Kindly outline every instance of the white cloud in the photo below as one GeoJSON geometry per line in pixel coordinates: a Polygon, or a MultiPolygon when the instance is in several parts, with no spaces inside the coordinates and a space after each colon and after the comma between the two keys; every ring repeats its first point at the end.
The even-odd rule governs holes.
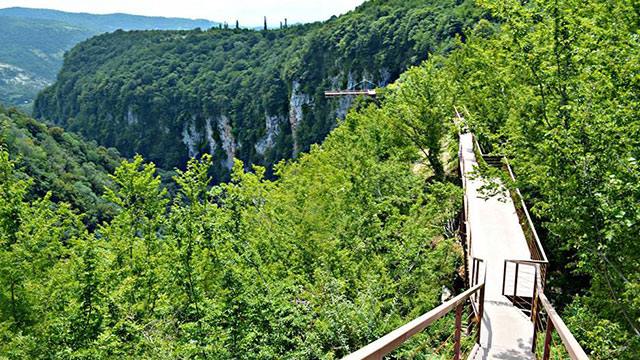
{"type": "Polygon", "coordinates": [[[243,25],[250,26],[262,24],[263,16],[267,16],[271,24],[275,25],[284,18],[288,18],[289,23],[308,22],[327,19],[333,15],[338,15],[353,9],[365,0],[197,0],[182,0],[178,1],[160,0],[0,0],[0,8],[16,6],[53,9],[75,12],[84,12],[101,14],[118,12],[143,15],[210,19],[216,21],[233,23],[237,18],[243,25]]]}

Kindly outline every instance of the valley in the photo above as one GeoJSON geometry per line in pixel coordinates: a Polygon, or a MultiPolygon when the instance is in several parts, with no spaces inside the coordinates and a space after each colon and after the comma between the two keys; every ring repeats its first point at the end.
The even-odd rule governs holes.
{"type": "Polygon", "coordinates": [[[640,97],[640,11],[630,1],[368,0],[345,14],[321,21],[263,29],[232,28],[224,25],[186,29],[179,18],[164,28],[124,29],[129,16],[103,17],[76,14],[77,26],[62,25],[43,10],[38,19],[11,14],[13,30],[0,32],[0,95],[14,100],[0,109],[0,359],[363,359],[376,356],[398,359],[446,359],[450,358],[635,359],[640,351],[640,182],[640,97]],[[351,90],[361,82],[371,82],[375,96],[324,96],[327,90],[351,90]],[[102,30],[88,34],[86,21],[97,21],[102,30]],[[37,93],[32,115],[22,105],[37,93]]]}
{"type": "Polygon", "coordinates": [[[18,7],[0,9],[0,41],[3,45],[0,49],[0,103],[6,106],[17,106],[30,113],[37,94],[55,81],[57,74],[62,66],[64,53],[80,42],[100,33],[111,32],[120,29],[126,30],[165,29],[191,29],[199,27],[208,28],[219,25],[212,21],[136,16],[123,14],[101,15],[83,14],[41,9],[17,8],[18,7]]]}

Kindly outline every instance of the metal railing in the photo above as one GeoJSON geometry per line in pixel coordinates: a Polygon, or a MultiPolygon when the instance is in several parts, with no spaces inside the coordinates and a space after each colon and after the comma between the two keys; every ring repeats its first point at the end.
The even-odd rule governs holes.
{"type": "MultiPolygon", "coordinates": [[[[531,259],[538,261],[540,265],[540,274],[543,288],[546,282],[548,265],[548,260],[547,256],[535,227],[530,213],[520,190],[516,187],[513,188],[509,187],[509,193],[516,209],[520,224],[523,230],[528,247],[531,255],[531,259]]],[[[484,153],[482,148],[473,134],[474,150],[486,163],[496,164],[497,159],[501,159],[502,169],[506,172],[513,183],[516,182],[515,174],[507,158],[502,155],[491,155],[484,153]]]]}
{"type": "MultiPolygon", "coordinates": [[[[469,268],[469,263],[472,245],[471,227],[469,225],[469,202],[467,192],[468,184],[467,186],[466,167],[463,157],[462,151],[462,144],[459,144],[458,154],[459,164],[459,175],[462,181],[463,193],[463,207],[460,215],[460,234],[463,241],[464,252],[466,255],[464,260],[465,262],[465,273],[470,275],[469,268]]],[[[460,116],[456,109],[457,116],[460,118],[460,116]]],[[[469,285],[471,285],[471,280],[469,277],[469,285]]]]}
{"type": "MultiPolygon", "coordinates": [[[[530,252],[531,260],[504,260],[502,295],[510,299],[512,303],[530,317],[533,328],[532,351],[538,359],[549,360],[555,350],[557,359],[564,359],[568,357],[575,360],[584,360],[589,358],[561,318],[557,313],[544,293],[549,262],[521,192],[517,187],[509,188],[510,196],[514,204],[530,252]],[[544,329],[543,345],[539,347],[538,338],[544,329]],[[513,269],[512,278],[507,278],[508,271],[511,264],[513,269]],[[554,331],[560,337],[561,343],[555,342],[554,331]],[[533,272],[522,271],[523,268],[533,269],[533,272]],[[510,293],[508,292],[507,285],[511,279],[510,293]]],[[[474,134],[473,139],[474,152],[489,166],[498,166],[498,158],[502,164],[502,169],[507,172],[512,182],[516,182],[515,174],[507,158],[501,155],[490,155],[483,152],[474,134]]]]}
{"type": "Polygon", "coordinates": [[[561,359],[570,358],[576,360],[585,360],[589,358],[558,314],[544,293],[542,274],[541,269],[545,262],[533,260],[504,260],[504,270],[502,294],[507,297],[522,310],[529,313],[533,328],[532,351],[538,359],[546,360],[551,359],[552,353],[556,352],[553,358],[561,359]],[[527,281],[527,278],[523,279],[521,275],[532,274],[521,271],[522,267],[534,268],[531,287],[526,284],[522,287],[522,280],[527,281]],[[513,279],[510,293],[506,285],[510,279],[507,276],[509,264],[514,264],[513,279]],[[544,329],[543,345],[539,346],[538,339],[544,329]],[[562,342],[557,343],[554,336],[554,330],[562,342]],[[517,287],[519,282],[521,286],[517,287]]]}
{"type": "Polygon", "coordinates": [[[453,355],[455,360],[461,359],[463,355],[461,344],[461,340],[463,332],[463,314],[466,304],[471,306],[470,316],[465,333],[471,336],[473,327],[476,327],[475,343],[479,344],[484,299],[485,285],[483,281],[450,300],[406,324],[398,328],[360,349],[346,356],[341,360],[378,360],[398,348],[413,336],[417,334],[439,319],[451,312],[455,310],[455,329],[453,335],[454,340],[453,355]]]}

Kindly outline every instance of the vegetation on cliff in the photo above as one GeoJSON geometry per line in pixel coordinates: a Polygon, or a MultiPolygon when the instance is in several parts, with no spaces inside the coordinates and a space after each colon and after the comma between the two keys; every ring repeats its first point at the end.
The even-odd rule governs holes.
{"type": "Polygon", "coordinates": [[[190,157],[210,153],[214,158],[213,175],[217,181],[226,179],[234,157],[243,160],[248,168],[253,164],[265,165],[271,174],[271,165],[284,158],[289,158],[322,140],[336,124],[336,118],[344,116],[353,99],[330,100],[324,99],[323,90],[353,86],[365,79],[381,86],[393,81],[411,65],[417,65],[432,53],[451,51],[457,37],[464,37],[464,29],[481,15],[471,1],[396,0],[392,1],[367,1],[352,12],[325,22],[260,32],[240,29],[212,29],[208,31],[166,32],[120,32],[99,36],[77,46],[68,55],[57,82],[40,95],[35,106],[35,117],[53,122],[108,146],[117,147],[124,156],[132,156],[137,153],[165,168],[184,167],[190,157]]]}
{"type": "MultiPolygon", "coordinates": [[[[411,70],[400,85],[391,88],[381,107],[363,105],[330,134],[322,146],[315,146],[296,160],[276,166],[277,181],[266,180],[264,167],[246,173],[241,162],[235,162],[230,182],[211,187],[212,156],[193,159],[174,178],[178,191],[172,196],[163,187],[153,164],[144,163],[141,157],[120,163],[102,197],[116,212],[93,231],[82,223],[83,214],[49,196],[29,198],[30,187],[41,180],[25,178],[6,150],[0,151],[0,338],[0,353],[7,358],[158,358],[245,358],[296,359],[339,358],[439,304],[444,287],[452,289],[463,263],[453,224],[461,204],[460,188],[446,181],[440,155],[427,159],[421,151],[443,153],[439,145],[447,131],[446,122],[429,128],[443,113],[431,111],[438,97],[416,102],[413,96],[438,89],[423,80],[438,70],[427,66],[411,70]],[[434,142],[415,142],[404,134],[412,129],[430,135],[434,142]],[[424,114],[409,125],[401,120],[411,114],[424,114]]],[[[453,318],[447,318],[398,354],[409,357],[415,347],[446,354],[453,318]]]]}
{"type": "Polygon", "coordinates": [[[53,202],[65,202],[84,214],[83,221],[92,226],[114,214],[114,208],[101,197],[106,186],[111,183],[108,174],[113,172],[122,160],[115,149],[108,149],[98,145],[94,142],[86,142],[78,136],[57,127],[45,125],[16,110],[8,110],[0,107],[0,146],[8,153],[16,168],[16,177],[23,179],[30,179],[27,199],[31,200],[48,195],[53,202]]]}

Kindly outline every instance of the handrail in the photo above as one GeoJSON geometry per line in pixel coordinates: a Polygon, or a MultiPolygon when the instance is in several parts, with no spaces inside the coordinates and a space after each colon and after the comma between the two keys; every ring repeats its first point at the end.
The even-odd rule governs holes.
{"type": "MultiPolygon", "coordinates": [[[[544,293],[539,292],[538,297],[546,312],[549,320],[547,324],[547,335],[555,328],[556,331],[560,337],[572,360],[587,360],[589,359],[587,355],[559,315],[557,313],[544,293]],[[550,328],[550,326],[554,327],[550,328]]],[[[549,344],[545,343],[545,352],[548,356],[548,348],[549,344]]]]}
{"type": "Polygon", "coordinates": [[[324,92],[326,98],[327,97],[349,96],[364,95],[374,97],[378,94],[377,93],[376,90],[329,90],[324,92]]]}
{"type": "Polygon", "coordinates": [[[520,259],[505,259],[506,262],[520,263],[527,264],[548,264],[548,261],[540,260],[520,259]]]}
{"type": "MultiPolygon", "coordinates": [[[[546,280],[547,267],[548,263],[548,258],[533,223],[532,219],[521,192],[517,187],[514,190],[517,199],[514,198],[514,206],[516,201],[518,201],[524,215],[525,219],[520,222],[526,222],[526,230],[525,225],[521,223],[526,238],[526,232],[527,228],[533,236],[532,242],[527,237],[527,244],[529,245],[531,255],[534,260],[540,260],[544,265],[541,270],[541,280],[543,284],[546,280]]],[[[506,169],[512,181],[516,181],[514,173],[506,156],[502,155],[497,155],[504,160],[504,164],[506,165],[506,169]]],[[[474,147],[480,155],[483,158],[490,156],[484,153],[475,135],[473,136],[474,147]]],[[[518,216],[520,219],[520,214],[518,216]]]]}
{"type": "MultiPolygon", "coordinates": [[[[528,224],[536,242],[537,247],[541,254],[541,259],[537,260],[542,260],[548,263],[548,259],[545,251],[542,245],[539,237],[536,230],[529,212],[519,188],[515,188],[515,191],[521,203],[522,208],[527,220],[528,224]]],[[[515,176],[509,162],[505,156],[505,161],[507,169],[511,178],[514,182],[516,181],[515,176]]]]}
{"type": "MultiPolygon", "coordinates": [[[[479,291],[482,299],[484,292],[484,282],[467,290],[459,295],[406,324],[398,328],[358,350],[341,359],[344,360],[350,360],[381,359],[385,355],[396,349],[414,335],[418,333],[434,322],[461,305],[479,291]]],[[[480,328],[480,323],[477,327],[480,328]]]]}
{"type": "MultiPolygon", "coordinates": [[[[469,202],[467,192],[468,187],[466,174],[467,172],[466,166],[463,157],[463,150],[462,143],[459,143],[458,155],[460,176],[462,181],[463,193],[463,217],[462,221],[464,224],[465,237],[464,241],[466,246],[465,267],[466,272],[469,273],[469,266],[472,243],[472,231],[470,226],[469,213],[469,202]]],[[[464,119],[455,106],[454,107],[455,113],[459,121],[463,121],[464,119]]],[[[467,128],[462,122],[458,128],[458,135],[461,136],[461,128],[465,129],[467,128]]],[[[471,278],[468,275],[469,286],[473,285],[471,278]]]]}

